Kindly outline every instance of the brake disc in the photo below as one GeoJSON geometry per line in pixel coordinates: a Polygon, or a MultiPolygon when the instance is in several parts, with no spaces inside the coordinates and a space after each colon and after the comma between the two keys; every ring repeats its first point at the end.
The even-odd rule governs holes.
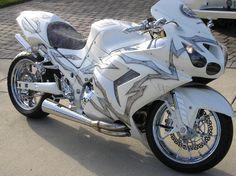
{"type": "Polygon", "coordinates": [[[205,116],[205,118],[204,120],[200,120],[197,122],[195,122],[194,129],[195,134],[200,134],[201,137],[190,135],[183,136],[179,133],[175,133],[170,135],[170,136],[174,143],[180,147],[185,150],[189,150],[189,151],[201,149],[202,148],[210,141],[213,129],[212,123],[209,116],[205,116]],[[202,133],[201,126],[205,125],[206,124],[207,126],[207,133],[205,133],[206,129],[202,133]]]}

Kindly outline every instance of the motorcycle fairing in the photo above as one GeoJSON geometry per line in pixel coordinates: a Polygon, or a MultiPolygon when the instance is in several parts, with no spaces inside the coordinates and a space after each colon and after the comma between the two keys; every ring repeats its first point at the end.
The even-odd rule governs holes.
{"type": "Polygon", "coordinates": [[[190,31],[184,31],[184,34],[188,35],[189,34],[193,34],[192,32],[195,30],[194,34],[198,33],[202,34],[203,33],[207,34],[209,39],[215,40],[208,28],[205,25],[201,19],[197,17],[197,15],[188,7],[184,4],[182,0],[175,0],[177,1],[169,0],[159,0],[156,4],[152,6],[151,11],[152,16],[156,18],[157,19],[161,18],[165,18],[168,21],[172,21],[172,20],[178,23],[180,27],[184,25],[184,30],[187,26],[188,30],[190,27],[190,31]]]}
{"type": "MultiPolygon", "coordinates": [[[[130,125],[130,117],[139,109],[145,105],[155,100],[159,97],[165,94],[174,88],[191,81],[191,78],[180,71],[176,70],[175,66],[171,63],[166,69],[166,63],[160,59],[155,58],[151,56],[148,50],[143,51],[133,51],[122,53],[117,53],[105,61],[107,62],[95,68],[94,75],[95,79],[94,84],[94,89],[97,95],[92,98],[92,101],[96,103],[95,109],[107,116],[111,116],[116,119],[120,119],[130,125]]],[[[166,50],[169,47],[162,47],[160,52],[168,54],[166,50]]],[[[171,55],[169,59],[172,60],[175,56],[171,55]]]]}
{"type": "Polygon", "coordinates": [[[48,24],[58,21],[65,23],[67,23],[65,21],[56,15],[53,14],[48,12],[38,11],[25,11],[21,13],[21,14],[17,19],[17,21],[27,39],[30,43],[31,45],[35,46],[38,44],[43,44],[49,47],[51,47],[48,40],[47,33],[48,24]]]}
{"type": "Polygon", "coordinates": [[[148,35],[142,35],[144,34],[138,32],[132,33],[128,33],[123,32],[124,29],[128,27],[134,26],[137,24],[133,23],[130,23],[125,21],[109,19],[104,19],[106,20],[101,20],[92,24],[90,33],[88,38],[87,45],[88,46],[92,46],[92,44],[99,48],[106,53],[109,54],[114,51],[125,47],[138,45],[146,41],[151,39],[152,38],[148,35]]]}
{"type": "Polygon", "coordinates": [[[149,40],[150,45],[146,48],[144,44],[133,46],[129,49],[120,49],[121,53],[116,54],[108,59],[111,65],[116,66],[108,69],[100,69],[101,66],[95,68],[94,74],[95,80],[94,85],[94,89],[97,94],[92,98],[93,102],[96,102],[94,108],[101,113],[107,116],[111,116],[115,119],[120,119],[130,125],[130,117],[139,109],[145,105],[157,99],[168,92],[184,84],[192,81],[192,77],[199,77],[215,79],[224,72],[224,57],[222,53],[216,51],[222,51],[222,49],[211,34],[208,28],[204,25],[202,21],[195,16],[188,8],[183,5],[181,1],[174,1],[168,0],[166,1],[160,1],[152,7],[152,15],[157,18],[164,17],[169,21],[173,20],[177,22],[177,24],[168,24],[164,26],[166,34],[166,39],[160,39],[166,41],[156,42],[160,44],[155,47],[155,43],[153,46],[153,40],[149,40]],[[207,58],[208,63],[216,62],[222,67],[219,73],[215,75],[208,75],[206,72],[206,66],[199,68],[193,65],[186,50],[186,45],[192,47],[207,58]],[[208,49],[204,47],[204,44],[208,44],[212,49],[208,49]],[[169,14],[168,8],[174,9],[169,14]],[[120,84],[116,84],[118,79],[121,83],[120,84]],[[130,79],[126,79],[128,75],[130,79]],[[216,60],[216,55],[218,60],[216,60]],[[123,68],[128,67],[128,69],[123,68]]]}
{"type": "Polygon", "coordinates": [[[168,21],[173,21],[177,24],[172,23],[168,24],[163,27],[165,31],[167,38],[171,39],[175,42],[175,46],[184,50],[186,46],[190,46],[197,52],[201,55],[206,58],[207,62],[205,66],[201,68],[195,66],[190,62],[186,62],[191,60],[188,55],[182,55],[181,58],[185,57],[185,63],[182,63],[182,59],[175,63],[176,67],[181,70],[192,76],[213,79],[217,78],[224,73],[225,67],[225,59],[224,52],[220,44],[216,41],[209,28],[206,27],[202,20],[197,17],[187,6],[185,6],[181,0],[174,1],[170,0],[161,0],[152,7],[151,10],[152,15],[157,19],[160,18],[164,18],[168,21]],[[209,63],[217,63],[221,69],[218,73],[214,75],[210,75],[206,73],[206,68],[209,63]]]}

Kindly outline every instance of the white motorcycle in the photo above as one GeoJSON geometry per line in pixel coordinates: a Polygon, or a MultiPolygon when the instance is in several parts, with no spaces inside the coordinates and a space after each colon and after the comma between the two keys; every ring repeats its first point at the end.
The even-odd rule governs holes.
{"type": "Polygon", "coordinates": [[[151,8],[152,17],[138,24],[109,19],[102,20],[92,24],[90,33],[86,41],[70,24],[54,14],[40,11],[25,11],[16,19],[24,34],[25,40],[20,34],[16,34],[16,39],[26,50],[15,57],[10,67],[8,77],[8,90],[12,103],[19,112],[30,118],[42,117],[52,114],[87,125],[102,133],[113,136],[123,137],[130,136],[140,140],[145,144],[148,144],[157,158],[171,168],[185,172],[199,172],[213,167],[223,159],[230,147],[233,135],[232,118],[234,114],[232,107],[222,95],[206,85],[219,77],[224,73],[227,60],[227,53],[225,48],[217,42],[203,22],[187,7],[179,0],[161,0],[151,8]]]}

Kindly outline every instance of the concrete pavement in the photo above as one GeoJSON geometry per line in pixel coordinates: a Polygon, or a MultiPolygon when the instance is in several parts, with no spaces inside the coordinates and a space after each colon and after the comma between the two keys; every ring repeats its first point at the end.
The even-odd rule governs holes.
{"type": "MultiPolygon", "coordinates": [[[[141,176],[146,175],[150,176],[163,175],[177,176],[183,175],[168,168],[156,159],[150,151],[137,141],[131,138],[119,138],[111,137],[100,134],[89,128],[51,115],[43,119],[27,119],[16,111],[10,101],[7,93],[6,82],[6,78],[0,81],[0,172],[0,176],[72,176],[76,175],[87,176],[141,176]]],[[[234,140],[228,154],[224,160],[214,168],[206,172],[196,175],[207,176],[230,176],[236,175],[235,162],[236,164],[236,140],[234,140]]],[[[236,69],[228,69],[225,74],[219,79],[210,85],[218,90],[231,102],[232,96],[236,94],[236,85],[233,78],[236,74],[236,69]]],[[[0,60],[0,73],[1,77],[6,77],[10,62],[7,60],[0,60]]],[[[236,125],[236,121],[234,121],[234,128],[236,125]]],[[[236,131],[233,135],[236,136],[236,131]]]]}

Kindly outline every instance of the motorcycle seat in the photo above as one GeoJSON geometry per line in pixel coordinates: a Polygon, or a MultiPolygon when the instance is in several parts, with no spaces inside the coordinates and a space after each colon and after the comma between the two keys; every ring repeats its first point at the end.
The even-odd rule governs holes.
{"type": "Polygon", "coordinates": [[[50,23],[49,24],[47,28],[47,35],[49,43],[52,47],[57,48],[70,49],[75,50],[79,50],[83,48],[86,44],[86,39],[83,37],[81,33],[77,32],[72,26],[67,23],[59,21],[54,22],[50,23]]]}

